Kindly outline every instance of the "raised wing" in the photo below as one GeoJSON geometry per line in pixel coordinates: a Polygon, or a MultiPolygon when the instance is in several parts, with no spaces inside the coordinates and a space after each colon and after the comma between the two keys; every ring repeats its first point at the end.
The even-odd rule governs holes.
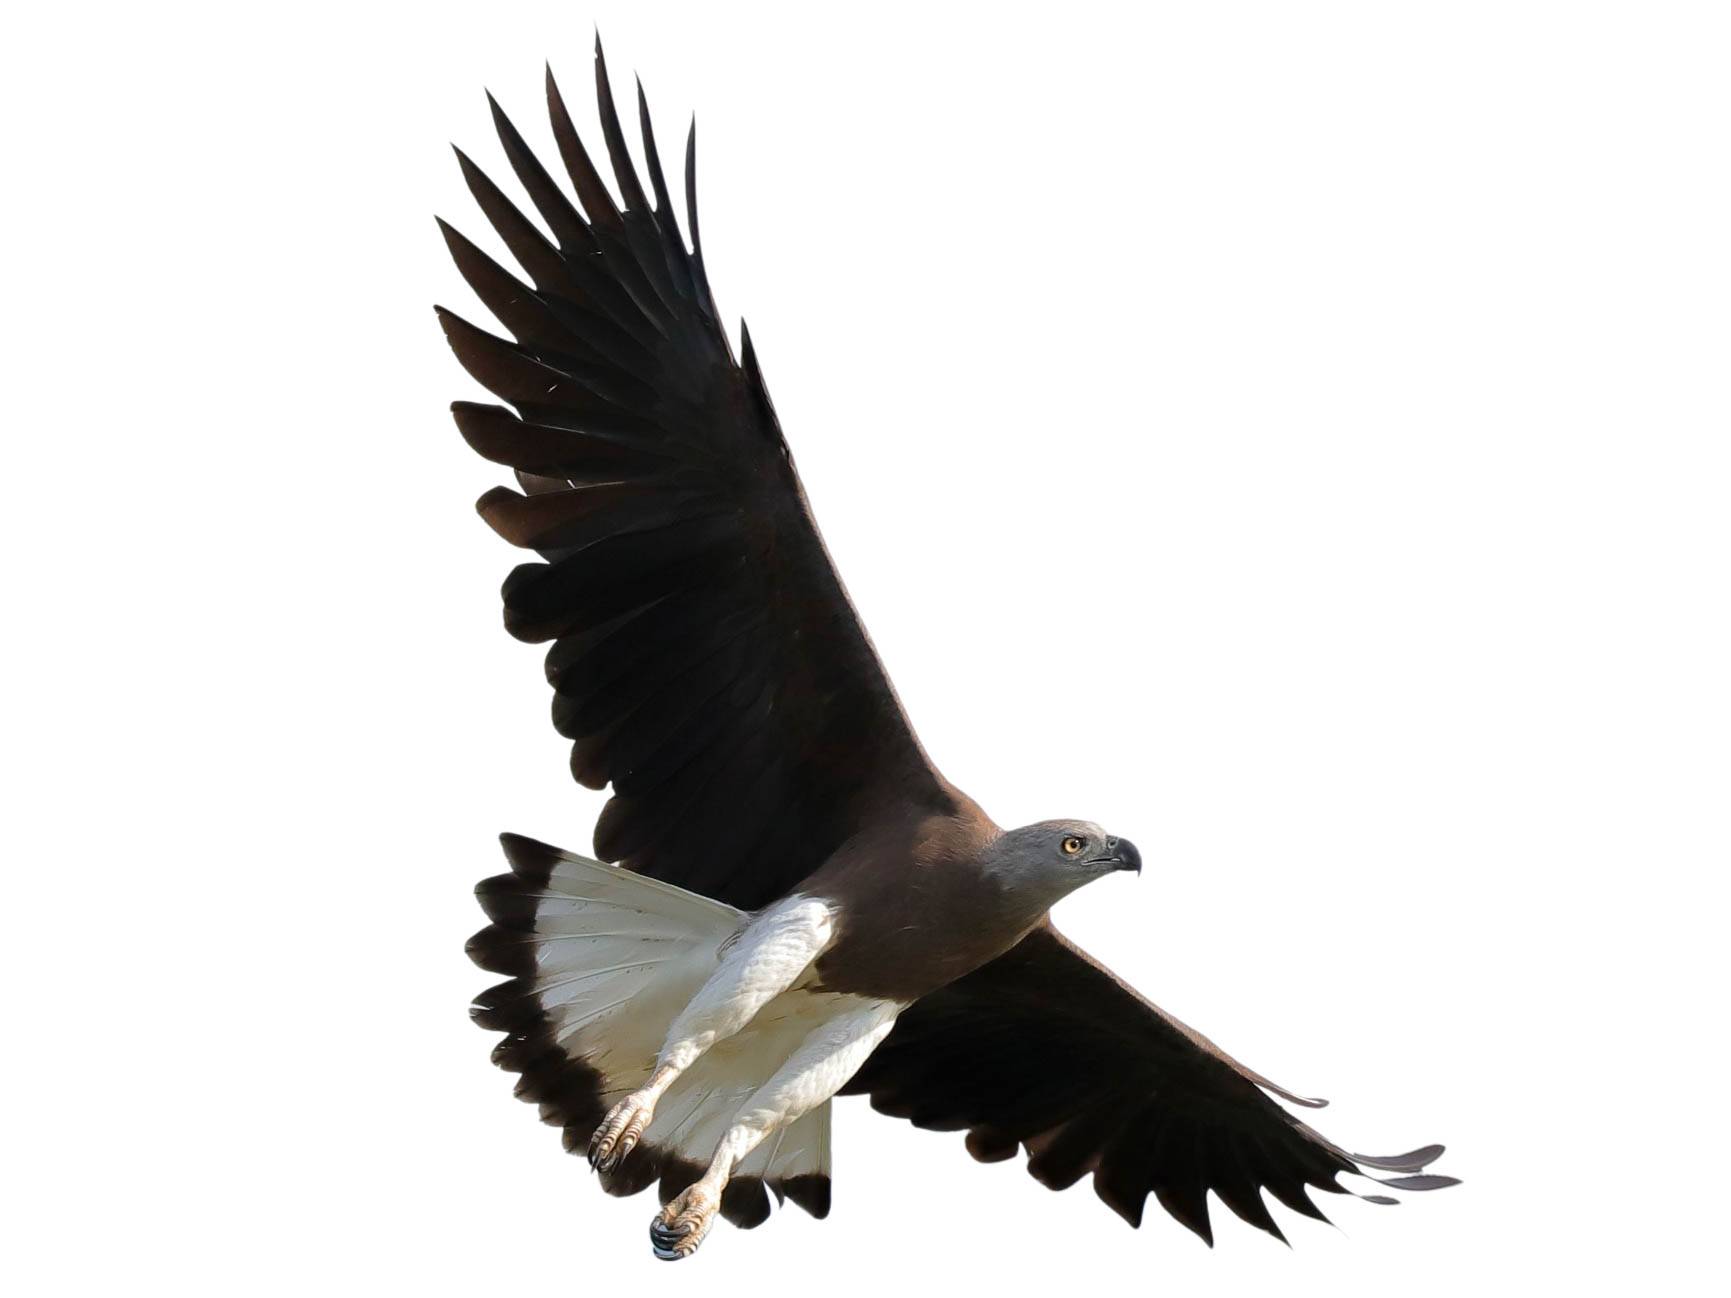
{"type": "Polygon", "coordinates": [[[513,570],[503,588],[506,628],[521,640],[553,643],[546,660],[556,728],[573,741],[572,773],[588,787],[614,789],[595,830],[595,855],[748,910],[783,895],[851,835],[868,808],[888,800],[942,801],[943,783],[926,760],[821,543],[745,330],[737,363],[719,321],[704,271],[694,196],[694,129],[687,146],[685,180],[691,248],[688,253],[671,207],[640,85],[637,99],[653,204],[631,163],[597,44],[596,75],[602,129],[623,205],[616,204],[578,137],[549,69],[547,93],[555,140],[582,209],[569,200],[495,102],[492,116],[511,166],[553,237],[549,239],[463,154],[458,157],[473,197],[531,281],[527,285],[441,221],[461,274],[516,341],[497,337],[440,308],[447,339],[469,374],[514,408],[459,402],[452,407],[462,434],[480,455],[514,469],[521,491],[496,487],[477,502],[482,516],[504,538],[542,556],[513,570]]]}
{"type": "MultiPolygon", "coordinates": [[[[1350,1194],[1336,1177],[1369,1169],[1398,1173],[1380,1183],[1402,1190],[1429,1190],[1457,1183],[1452,1177],[1419,1174],[1444,1151],[1435,1145],[1388,1158],[1346,1154],[1271,1100],[1264,1089],[1311,1108],[1325,1103],[1291,1095],[1233,1060],[1204,1038],[1145,1000],[1047,924],[1009,953],[910,1007],[844,1093],[869,1092],[874,1108],[935,1130],[968,1130],[967,1148],[980,1161],[1000,1161],[1026,1149],[1030,1174],[1052,1189],[1065,1189],[1092,1172],[1097,1196],[1137,1227],[1149,1193],[1173,1216],[1212,1245],[1207,1196],[1210,1189],[1242,1219],[1284,1240],[1261,1195],[1262,1187],[1297,1213],[1324,1220],[1306,1189],[1350,1194]]],[[[1359,1196],[1391,1204],[1386,1195],[1359,1196]]]]}

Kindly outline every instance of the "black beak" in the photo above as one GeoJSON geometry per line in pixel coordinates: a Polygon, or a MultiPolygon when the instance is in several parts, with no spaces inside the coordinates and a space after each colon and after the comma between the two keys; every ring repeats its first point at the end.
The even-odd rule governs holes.
{"type": "Polygon", "coordinates": [[[1109,839],[1108,846],[1113,855],[1119,863],[1118,868],[1122,870],[1133,871],[1139,875],[1141,871],[1142,862],[1139,851],[1133,843],[1127,839],[1109,839]]]}

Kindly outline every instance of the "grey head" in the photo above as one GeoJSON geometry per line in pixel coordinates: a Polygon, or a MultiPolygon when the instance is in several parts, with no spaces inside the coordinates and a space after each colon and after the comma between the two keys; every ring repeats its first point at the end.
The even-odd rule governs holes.
{"type": "Polygon", "coordinates": [[[1140,872],[1142,858],[1131,841],[1109,835],[1095,823],[1072,820],[1052,820],[1037,823],[1003,833],[986,848],[979,860],[980,868],[997,882],[1007,895],[1039,914],[1087,882],[1124,870],[1140,872]]]}

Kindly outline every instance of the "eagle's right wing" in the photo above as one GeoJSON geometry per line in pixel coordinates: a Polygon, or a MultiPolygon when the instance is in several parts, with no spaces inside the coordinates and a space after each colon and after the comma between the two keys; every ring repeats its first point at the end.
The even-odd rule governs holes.
{"type": "Polygon", "coordinates": [[[1322,1106],[1276,1087],[1149,1002],[1046,924],[1006,955],[915,1003],[843,1093],[869,1093],[874,1108],[936,1131],[968,1129],[967,1148],[982,1161],[1006,1160],[1025,1148],[1030,1174],[1052,1189],[1066,1188],[1092,1172],[1097,1196],[1137,1227],[1150,1192],[1167,1212],[1212,1244],[1207,1198],[1210,1189],[1243,1220],[1284,1239],[1261,1196],[1262,1187],[1295,1212],[1322,1219],[1306,1189],[1348,1193],[1336,1177],[1369,1169],[1398,1173],[1380,1183],[1400,1190],[1428,1190],[1456,1184],[1455,1178],[1420,1173],[1444,1151],[1437,1144],[1388,1158],[1348,1154],[1284,1110],[1264,1090],[1310,1108],[1322,1106]]]}
{"type": "Polygon", "coordinates": [[[534,286],[523,283],[447,225],[444,234],[462,275],[516,341],[502,340],[441,309],[447,340],[472,377],[515,408],[459,402],[453,408],[462,434],[480,455],[514,469],[522,492],[499,487],[480,498],[482,517],[505,538],[542,556],[513,570],[503,589],[506,628],[521,640],[553,643],[546,662],[556,728],[573,741],[572,771],[583,784],[614,789],[595,831],[595,855],[747,910],[781,897],[843,844],[870,808],[892,800],[943,807],[949,791],[925,758],[818,536],[747,335],[736,363],[709,292],[698,235],[691,144],[684,178],[692,247],[688,253],[673,214],[640,88],[641,129],[654,203],[632,167],[597,44],[596,73],[602,128],[624,206],[617,206],[577,135],[549,71],[547,89],[554,135],[583,211],[573,205],[495,104],[495,124],[512,167],[557,242],[549,241],[468,158],[458,155],[471,192],[534,286]]]}

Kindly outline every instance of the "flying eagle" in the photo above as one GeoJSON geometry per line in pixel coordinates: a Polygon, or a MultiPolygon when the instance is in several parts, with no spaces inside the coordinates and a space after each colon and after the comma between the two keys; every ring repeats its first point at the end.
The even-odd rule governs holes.
{"type": "Polygon", "coordinates": [[[1383,1185],[1421,1191],[1456,1183],[1424,1171],[1440,1145],[1386,1158],[1347,1154],[1273,1101],[1321,1106],[1278,1087],[1142,997],[1053,928],[1049,908],[1086,882],[1142,865],[1136,847],[1084,820],[1057,820],[1006,831],[939,773],[920,745],[823,546],[745,327],[736,359],[707,283],[695,201],[695,126],[685,151],[686,246],[674,212],[640,85],[637,100],[649,193],[629,156],[598,42],[595,65],[601,127],[620,203],[581,142],[549,69],[546,85],[553,135],[578,201],[574,204],[490,98],[502,149],[551,239],[459,150],[466,185],[533,287],[441,221],[456,266],[514,342],[438,309],[448,343],[471,376],[510,406],[456,402],[455,423],[475,452],[514,471],[519,488],[488,490],[477,509],[501,537],[540,556],[511,571],[502,588],[505,628],[522,641],[546,643],[554,726],[572,741],[571,771],[583,786],[614,791],[593,832],[596,861],[506,834],[509,869],[476,889],[490,922],[467,948],[481,968],[509,977],[474,1002],[475,1022],[505,1034],[491,1056],[615,1195],[659,1187],[650,1240],[659,1258],[688,1257],[720,1216],[749,1229],[770,1216],[770,1192],[821,1218],[830,1210],[830,1097],[865,1092],[876,1109],[934,1130],[965,1130],[970,1154],[988,1163],[1026,1153],[1029,1173],[1055,1189],[1091,1176],[1099,1199],[1137,1226],[1148,1196],[1210,1244],[1209,1191],[1248,1223],[1283,1238],[1260,1193],[1321,1219],[1306,1189],[1348,1194],[1338,1175],[1384,1173],[1383,1185]]]}

